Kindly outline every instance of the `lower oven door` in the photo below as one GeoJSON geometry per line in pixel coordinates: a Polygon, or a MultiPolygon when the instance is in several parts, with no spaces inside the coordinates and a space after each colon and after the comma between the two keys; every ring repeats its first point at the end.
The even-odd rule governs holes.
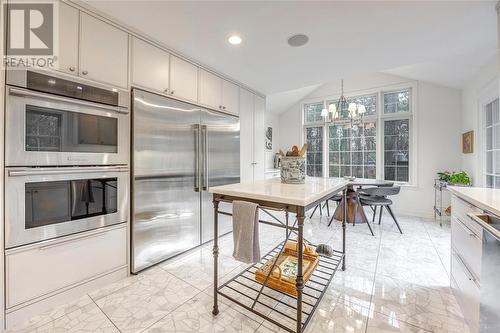
{"type": "Polygon", "coordinates": [[[127,221],[128,211],[128,168],[123,166],[111,166],[107,167],[31,168],[7,168],[5,187],[6,191],[5,202],[5,238],[6,248],[10,248],[86,231],[127,221]]]}
{"type": "Polygon", "coordinates": [[[128,164],[129,156],[129,118],[128,109],[124,108],[89,102],[7,86],[5,128],[5,166],[52,166],[128,164]]]}

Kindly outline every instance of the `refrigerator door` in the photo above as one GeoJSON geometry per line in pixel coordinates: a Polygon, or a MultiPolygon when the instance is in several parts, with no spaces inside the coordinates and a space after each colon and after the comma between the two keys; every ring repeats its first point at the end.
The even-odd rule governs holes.
{"type": "MultiPolygon", "coordinates": [[[[208,192],[208,187],[236,183],[240,182],[240,127],[239,118],[207,110],[201,113],[201,123],[200,146],[201,150],[200,161],[200,171],[202,210],[201,224],[202,234],[202,243],[209,241],[213,239],[213,211],[212,194],[208,192]]],[[[219,214],[219,236],[232,231],[232,217],[219,214]]],[[[232,208],[230,204],[220,203],[219,208],[221,211],[231,212],[232,208]]]]}
{"type": "Polygon", "coordinates": [[[132,247],[132,271],[136,272],[200,244],[200,199],[198,169],[199,163],[198,158],[200,109],[194,106],[135,89],[133,95],[133,144],[132,247]]]}

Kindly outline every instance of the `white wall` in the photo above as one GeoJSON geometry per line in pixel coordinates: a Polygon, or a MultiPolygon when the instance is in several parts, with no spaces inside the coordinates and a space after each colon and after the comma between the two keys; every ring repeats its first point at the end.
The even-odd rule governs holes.
{"type": "Polygon", "coordinates": [[[474,152],[471,154],[462,154],[461,159],[461,168],[472,176],[473,186],[484,186],[483,169],[483,132],[481,126],[483,118],[481,114],[485,104],[498,97],[499,90],[498,67],[498,62],[497,57],[493,57],[488,64],[484,66],[472,80],[467,84],[462,93],[462,108],[461,112],[462,132],[466,132],[472,130],[474,131],[474,152]]]}
{"type": "MultiPolygon", "coordinates": [[[[461,166],[461,93],[458,89],[449,88],[425,82],[420,82],[397,76],[380,73],[377,73],[344,80],[345,95],[351,95],[368,90],[378,89],[406,83],[416,85],[417,95],[415,119],[417,134],[416,172],[417,182],[414,186],[404,187],[400,195],[394,198],[395,204],[394,208],[397,213],[404,214],[431,217],[433,213],[434,196],[433,181],[438,171],[445,170],[459,170],[461,166]]],[[[280,145],[287,146],[296,143],[301,143],[302,137],[301,112],[300,102],[280,115],[280,145]]],[[[302,101],[319,100],[332,96],[340,94],[340,82],[335,82],[330,84],[326,84],[314,91],[302,101]]]]}
{"type": "Polygon", "coordinates": [[[273,164],[274,154],[279,151],[280,147],[280,136],[279,115],[266,111],[265,118],[265,127],[264,129],[266,132],[268,127],[272,127],[273,130],[272,135],[273,133],[272,150],[266,150],[265,155],[265,165],[266,169],[273,169],[273,164]]]}

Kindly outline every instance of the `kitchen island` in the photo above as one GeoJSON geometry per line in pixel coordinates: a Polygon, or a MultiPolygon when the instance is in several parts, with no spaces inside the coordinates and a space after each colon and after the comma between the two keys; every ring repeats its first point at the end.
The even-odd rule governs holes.
{"type": "Polygon", "coordinates": [[[312,208],[341,191],[345,199],[348,181],[338,178],[306,178],[305,184],[282,184],[279,178],[213,187],[208,190],[213,194],[214,214],[214,235],[218,235],[218,215],[233,215],[219,210],[219,202],[231,203],[236,200],[248,201],[257,204],[259,209],[285,212],[285,222],[278,219],[274,222],[258,220],[262,223],[286,230],[286,240],[262,258],[264,262],[280,255],[287,240],[293,235],[297,242],[297,260],[296,297],[273,290],[263,284],[257,283],[253,278],[255,271],[261,267],[262,263],[250,266],[235,277],[218,286],[218,264],[219,244],[216,236],[213,247],[214,269],[214,296],[213,315],[219,314],[218,295],[221,295],[283,329],[289,332],[303,332],[324,294],[339,265],[345,270],[345,258],[346,212],[342,224],[342,251],[334,250],[333,257],[320,256],[320,264],[307,283],[304,283],[303,272],[303,263],[304,243],[303,230],[306,211],[312,208]],[[290,223],[288,214],[296,214],[295,223],[290,223]]]}

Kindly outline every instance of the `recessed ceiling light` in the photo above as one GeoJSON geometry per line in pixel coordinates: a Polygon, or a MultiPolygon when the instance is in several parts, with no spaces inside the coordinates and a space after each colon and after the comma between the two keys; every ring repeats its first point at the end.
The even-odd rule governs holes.
{"type": "Polygon", "coordinates": [[[241,44],[242,40],[240,36],[236,35],[232,35],[228,38],[228,42],[233,45],[237,45],[241,44]]]}
{"type": "Polygon", "coordinates": [[[288,44],[293,47],[299,47],[304,45],[308,42],[309,38],[307,35],[301,34],[297,34],[292,36],[288,39],[288,44]]]}

